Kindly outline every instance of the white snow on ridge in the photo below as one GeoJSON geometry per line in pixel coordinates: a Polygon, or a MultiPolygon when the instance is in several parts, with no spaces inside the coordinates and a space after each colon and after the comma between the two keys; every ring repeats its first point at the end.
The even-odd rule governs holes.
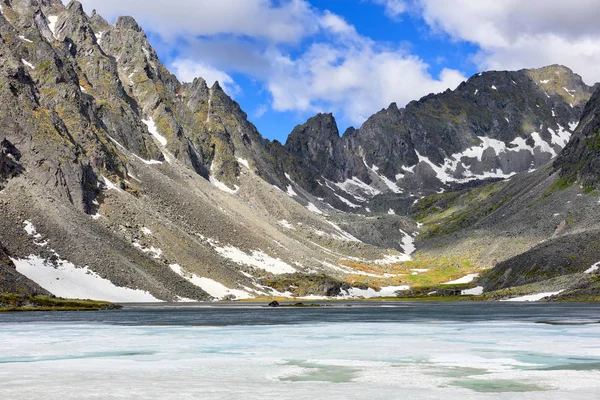
{"type": "Polygon", "coordinates": [[[233,246],[219,246],[215,243],[210,243],[213,245],[213,249],[222,256],[238,264],[242,264],[258,268],[274,274],[294,273],[297,270],[280,259],[274,258],[259,250],[252,250],[249,254],[233,246]]]}
{"type": "Polygon", "coordinates": [[[484,288],[481,286],[477,286],[477,287],[469,289],[466,289],[461,291],[461,295],[481,295],[483,292],[484,288]]]}
{"type": "Polygon", "coordinates": [[[162,165],[163,163],[162,161],[154,160],[148,160],[144,159],[133,153],[132,153],[135,158],[147,165],[162,165]]]}
{"type": "Polygon", "coordinates": [[[539,149],[543,152],[549,153],[553,156],[551,157],[556,157],[557,153],[556,152],[552,146],[542,139],[541,135],[537,132],[532,132],[531,136],[534,141],[534,147],[540,148],[539,149]]]}
{"type": "Polygon", "coordinates": [[[578,125],[579,127],[579,122],[577,121],[573,121],[575,122],[571,122],[569,123],[569,127],[572,133],[573,132],[577,129],[578,125]]]}
{"type": "Polygon", "coordinates": [[[518,297],[504,300],[500,300],[502,301],[511,302],[531,302],[538,301],[551,296],[557,295],[563,292],[565,290],[561,290],[556,292],[551,292],[541,293],[523,296],[518,297]]]}
{"type": "Polygon", "coordinates": [[[225,184],[221,182],[217,179],[210,175],[209,179],[210,183],[211,183],[220,190],[230,194],[235,194],[238,192],[239,188],[236,184],[234,189],[229,188],[226,184],[225,184]]]}
{"type": "Polygon", "coordinates": [[[334,185],[338,187],[342,190],[359,200],[359,198],[353,192],[359,191],[368,196],[373,197],[381,193],[378,189],[372,187],[359,179],[359,178],[355,176],[341,183],[334,183],[334,185]]]}
{"type": "Polygon", "coordinates": [[[58,18],[58,16],[48,16],[47,21],[48,19],[48,26],[56,39],[56,25],[58,18]]]}
{"type": "MultiPolygon", "coordinates": [[[[482,136],[477,138],[481,141],[481,144],[467,149],[460,153],[454,154],[445,160],[443,165],[439,166],[418,152],[416,152],[420,162],[427,164],[431,167],[440,181],[445,184],[452,182],[463,183],[480,179],[495,178],[506,179],[511,177],[517,173],[504,173],[500,168],[493,171],[486,171],[481,174],[476,175],[471,172],[469,167],[462,162],[463,158],[477,159],[482,162],[484,153],[491,148],[498,157],[501,153],[513,152],[528,151],[533,155],[536,149],[541,152],[549,153],[554,158],[557,154],[554,145],[564,148],[570,139],[572,134],[559,125],[558,132],[548,129],[551,135],[551,144],[542,139],[541,135],[538,132],[534,132],[530,135],[534,142],[533,146],[529,146],[524,138],[517,137],[509,144],[515,147],[509,147],[502,141],[482,136]],[[465,171],[462,178],[457,178],[453,175],[461,163],[465,171]]],[[[570,123],[571,128],[575,127],[570,123]]]]}
{"type": "Polygon", "coordinates": [[[379,179],[394,193],[401,193],[401,191],[396,184],[387,178],[386,176],[379,174],[379,167],[375,165],[371,166],[368,165],[364,157],[362,158],[363,162],[366,167],[372,171],[374,175],[376,175],[378,179],[379,179]]]}
{"type": "Polygon", "coordinates": [[[396,291],[405,291],[411,288],[408,286],[389,286],[387,287],[382,287],[379,292],[371,288],[366,289],[352,288],[347,290],[348,296],[352,298],[361,297],[365,298],[388,297],[397,297],[396,291]]]}
{"type": "Polygon", "coordinates": [[[28,220],[26,220],[23,222],[24,226],[25,224],[24,229],[29,236],[33,236],[36,238],[41,238],[41,235],[38,234],[36,229],[35,226],[28,220]]]}
{"type": "Polygon", "coordinates": [[[344,230],[336,224],[330,221],[325,221],[329,224],[334,227],[335,230],[340,234],[341,234],[341,239],[345,241],[361,242],[361,241],[344,230]]]}
{"type": "Polygon", "coordinates": [[[237,162],[241,165],[245,166],[248,169],[250,169],[249,162],[245,159],[241,159],[243,158],[236,157],[237,162]]]}
{"type": "Polygon", "coordinates": [[[24,65],[33,70],[35,70],[35,66],[28,61],[24,59],[21,60],[24,65]]]}
{"type": "Polygon", "coordinates": [[[245,291],[235,289],[231,289],[220,283],[212,279],[208,278],[200,277],[194,274],[185,272],[180,265],[176,264],[168,265],[174,272],[187,280],[194,285],[199,287],[216,299],[223,299],[224,297],[232,295],[237,299],[246,299],[254,297],[245,291]]]}
{"type": "Polygon", "coordinates": [[[19,38],[24,41],[28,43],[33,43],[33,41],[28,39],[24,36],[23,35],[19,35],[19,38]]]}
{"type": "Polygon", "coordinates": [[[142,119],[141,121],[146,125],[149,132],[155,139],[159,141],[159,142],[162,146],[166,146],[168,141],[167,140],[167,139],[158,132],[156,125],[152,117],[150,117],[146,120],[142,119]]]}
{"type": "Polygon", "coordinates": [[[299,195],[296,193],[291,185],[288,185],[287,188],[286,194],[290,197],[295,197],[299,195]]]}
{"type": "Polygon", "coordinates": [[[323,214],[323,212],[319,209],[311,202],[310,201],[306,207],[309,211],[310,211],[317,214],[323,214]]]}
{"type": "Polygon", "coordinates": [[[403,250],[405,254],[409,256],[415,252],[416,251],[416,247],[414,243],[415,241],[413,237],[401,229],[398,231],[403,234],[402,245],[401,245],[403,250]]]}
{"type": "Polygon", "coordinates": [[[461,278],[451,281],[442,284],[464,284],[472,282],[473,280],[479,276],[479,274],[477,273],[472,273],[474,274],[469,274],[461,278]]]}
{"type": "Polygon", "coordinates": [[[565,130],[561,125],[557,125],[559,126],[559,128],[558,132],[556,132],[550,128],[548,128],[548,130],[552,136],[551,141],[552,144],[555,144],[563,148],[566,146],[570,139],[572,135],[569,131],[565,130]]]}
{"type": "Polygon", "coordinates": [[[575,95],[570,92],[576,93],[575,92],[577,91],[568,89],[565,87],[562,88],[572,97],[575,97],[575,95]]]}
{"type": "Polygon", "coordinates": [[[334,192],[334,195],[340,199],[340,201],[341,201],[347,205],[352,208],[359,208],[362,206],[353,203],[342,196],[341,196],[334,192]]]}
{"type": "Polygon", "coordinates": [[[107,178],[103,176],[103,180],[107,190],[114,190],[118,192],[123,192],[123,190],[118,187],[108,179],[107,178]]]}
{"type": "Polygon", "coordinates": [[[281,220],[277,222],[279,223],[278,224],[288,229],[295,230],[295,228],[286,220],[281,220]]]}
{"type": "Polygon", "coordinates": [[[116,286],[110,281],[101,277],[87,267],[78,268],[73,264],[65,260],[58,260],[56,269],[53,264],[37,256],[31,255],[25,259],[12,259],[19,273],[29,278],[56,296],[71,299],[90,299],[117,302],[161,302],[156,298],[146,291],[116,286]]]}
{"type": "Polygon", "coordinates": [[[158,248],[156,248],[152,246],[149,248],[144,248],[137,240],[133,242],[133,246],[137,248],[144,253],[152,253],[152,257],[155,259],[159,259],[162,255],[162,250],[158,248]]]}
{"type": "Polygon", "coordinates": [[[600,268],[600,262],[597,263],[593,265],[583,273],[587,274],[590,274],[599,270],[600,268]]]}

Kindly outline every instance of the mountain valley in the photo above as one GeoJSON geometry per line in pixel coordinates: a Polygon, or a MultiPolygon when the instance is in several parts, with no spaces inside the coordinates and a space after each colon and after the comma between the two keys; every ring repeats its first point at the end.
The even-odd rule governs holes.
{"type": "Polygon", "coordinates": [[[318,114],[293,130],[284,144],[264,139],[240,107],[217,82],[210,87],[202,77],[182,84],[161,62],[141,27],[130,17],[120,17],[112,25],[95,12],[87,15],[77,0],[66,6],[59,0],[0,0],[0,146],[0,292],[126,302],[354,298],[413,296],[449,296],[487,300],[505,300],[540,294],[547,300],[592,301],[600,300],[600,85],[588,86],[574,71],[559,65],[516,71],[488,71],[473,76],[453,90],[429,95],[400,109],[395,103],[371,116],[360,128],[340,133],[333,114],[318,114]]]}

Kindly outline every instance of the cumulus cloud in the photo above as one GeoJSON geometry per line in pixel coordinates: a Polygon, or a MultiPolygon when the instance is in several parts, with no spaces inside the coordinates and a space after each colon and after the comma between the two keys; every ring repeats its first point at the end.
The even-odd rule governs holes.
{"type": "Polygon", "coordinates": [[[370,0],[373,2],[380,5],[384,6],[386,15],[392,18],[397,18],[408,10],[408,6],[405,0],[370,0]]]}
{"type": "Polygon", "coordinates": [[[306,0],[289,0],[285,1],[259,0],[179,0],[166,2],[162,0],[80,0],[88,12],[95,8],[102,16],[115,17],[121,15],[132,15],[157,32],[166,37],[185,34],[202,35],[217,35],[221,34],[256,37],[278,43],[293,43],[318,30],[318,25],[315,21],[315,10],[306,0]]]}
{"type": "Polygon", "coordinates": [[[564,64],[582,75],[589,84],[600,81],[600,24],[598,24],[598,0],[502,0],[416,0],[415,5],[427,23],[435,30],[446,33],[456,40],[464,40],[477,44],[482,50],[474,57],[481,69],[515,69],[529,67],[536,67],[556,63],[564,64]]]}
{"type": "Polygon", "coordinates": [[[466,78],[458,71],[445,69],[437,79],[428,73],[428,65],[416,56],[406,53],[400,49],[379,49],[376,44],[363,37],[358,40],[343,44],[317,43],[298,58],[294,59],[279,55],[275,57],[274,74],[268,85],[273,97],[273,108],[280,111],[304,111],[308,112],[333,111],[355,124],[360,124],[374,112],[394,102],[404,105],[410,101],[432,92],[439,92],[455,87],[466,78]]]}
{"type": "MultiPolygon", "coordinates": [[[[272,97],[271,108],[278,111],[292,111],[306,114],[319,111],[332,112],[355,124],[360,124],[372,113],[396,101],[401,106],[428,93],[453,88],[464,79],[460,72],[446,69],[437,78],[430,74],[426,63],[400,46],[383,45],[361,35],[354,26],[340,16],[329,11],[316,9],[306,0],[177,0],[165,5],[163,0],[81,0],[88,12],[95,7],[99,13],[110,18],[124,14],[133,15],[144,26],[160,35],[163,40],[177,46],[177,58],[168,64],[182,81],[190,81],[197,76],[205,78],[209,85],[217,79],[230,95],[240,94],[240,88],[232,78],[231,73],[242,73],[261,82],[272,97]]],[[[398,16],[405,10],[404,0],[375,0],[386,7],[389,16],[398,16]]],[[[267,111],[261,105],[254,115],[260,116],[267,111]]]]}
{"type": "Polygon", "coordinates": [[[174,61],[171,65],[173,72],[181,80],[185,82],[191,82],[197,77],[203,77],[209,87],[217,81],[228,94],[234,97],[240,92],[240,88],[228,74],[224,72],[203,63],[187,59],[179,59],[174,61]]]}

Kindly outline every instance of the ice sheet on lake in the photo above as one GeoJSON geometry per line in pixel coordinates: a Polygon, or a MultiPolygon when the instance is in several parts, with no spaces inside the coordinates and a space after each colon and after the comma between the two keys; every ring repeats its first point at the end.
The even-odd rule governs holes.
{"type": "MultiPolygon", "coordinates": [[[[539,400],[595,399],[600,390],[598,371],[592,367],[600,358],[600,350],[595,340],[600,334],[600,326],[554,326],[523,322],[462,322],[434,321],[430,323],[386,322],[355,323],[350,314],[345,321],[267,325],[191,326],[160,324],[132,325],[132,320],[123,325],[42,323],[14,324],[0,322],[0,376],[2,397],[9,399],[36,398],[71,400],[86,398],[169,399],[195,398],[255,400],[262,399],[288,399],[303,400],[412,399],[511,400],[516,399],[539,400]]],[[[190,313],[190,320],[203,321],[203,312],[190,313]]],[[[299,310],[267,310],[273,315],[299,310]]],[[[394,313],[402,312],[399,307],[386,309],[394,313]]]]}

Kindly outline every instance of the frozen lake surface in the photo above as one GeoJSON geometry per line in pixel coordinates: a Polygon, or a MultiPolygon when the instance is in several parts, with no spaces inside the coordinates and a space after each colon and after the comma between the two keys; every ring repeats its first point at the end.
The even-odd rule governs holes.
{"type": "Polygon", "coordinates": [[[285,308],[273,309],[250,305],[231,307],[220,305],[130,306],[120,311],[73,313],[26,313],[0,314],[0,398],[11,399],[367,399],[431,399],[450,398],[473,399],[567,399],[596,398],[600,392],[600,323],[600,308],[594,304],[419,303],[381,303],[369,305],[355,303],[315,308],[285,308]]]}

